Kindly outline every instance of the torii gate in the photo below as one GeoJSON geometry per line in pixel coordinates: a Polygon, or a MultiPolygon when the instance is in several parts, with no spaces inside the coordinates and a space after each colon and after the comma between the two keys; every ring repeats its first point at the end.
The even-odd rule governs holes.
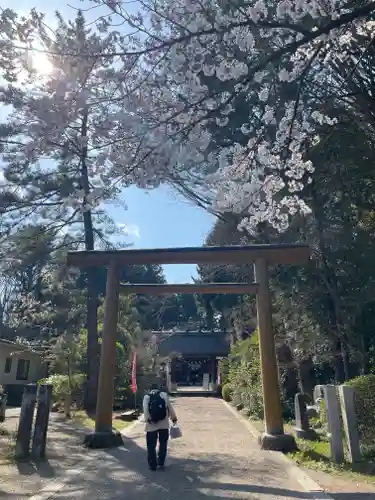
{"type": "Polygon", "coordinates": [[[293,244],[278,244],[214,247],[99,251],[77,251],[68,253],[67,264],[79,268],[108,267],[104,313],[103,336],[102,340],[95,426],[95,432],[86,436],[85,442],[88,447],[103,448],[122,445],[121,435],[113,430],[112,425],[116,352],[116,342],[119,300],[119,293],[134,294],[138,293],[149,294],[197,293],[202,294],[257,294],[257,310],[264,412],[265,431],[260,440],[262,448],[283,451],[289,451],[296,448],[294,437],[284,433],[284,428],[280,396],[276,352],[272,321],[272,309],[268,279],[268,264],[301,265],[306,264],[310,258],[310,251],[308,245],[300,243],[293,244]],[[248,284],[234,283],[185,284],[140,284],[120,284],[120,275],[121,267],[129,265],[152,264],[245,264],[254,263],[255,283],[248,284]]]}

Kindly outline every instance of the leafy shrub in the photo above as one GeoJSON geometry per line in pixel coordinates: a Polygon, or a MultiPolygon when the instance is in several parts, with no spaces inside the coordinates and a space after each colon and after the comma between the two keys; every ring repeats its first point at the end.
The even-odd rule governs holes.
{"type": "Polygon", "coordinates": [[[222,396],[223,399],[228,402],[231,401],[231,397],[232,391],[230,384],[227,384],[223,385],[221,390],[222,396]]]}
{"type": "Polygon", "coordinates": [[[328,419],[325,401],[324,399],[321,399],[319,403],[319,419],[322,425],[328,425],[328,419]]]}
{"type": "Polygon", "coordinates": [[[228,382],[229,374],[230,362],[228,358],[224,358],[220,360],[220,371],[221,385],[226,385],[228,382]]]}
{"type": "Polygon", "coordinates": [[[236,406],[248,409],[249,415],[250,415],[256,418],[263,418],[263,401],[260,378],[260,371],[255,362],[249,362],[245,360],[242,360],[231,367],[230,386],[232,390],[232,398],[236,406]]]}
{"type": "Polygon", "coordinates": [[[71,395],[78,389],[81,387],[85,380],[85,375],[81,373],[77,373],[71,376],[59,374],[51,375],[47,378],[39,380],[38,384],[48,384],[52,385],[53,397],[54,401],[59,401],[65,398],[66,396],[71,395]]]}
{"type": "Polygon", "coordinates": [[[141,402],[139,397],[136,400],[129,384],[125,386],[115,386],[114,404],[116,408],[122,408],[120,409],[129,408],[134,408],[135,403],[141,402]]]}
{"type": "Polygon", "coordinates": [[[295,415],[295,410],[294,399],[290,398],[287,399],[283,390],[281,385],[280,389],[281,397],[281,401],[283,414],[283,418],[288,421],[294,419],[295,415]]]}
{"type": "Polygon", "coordinates": [[[373,444],[375,437],[375,375],[368,375],[355,378],[347,382],[346,385],[354,388],[355,394],[355,404],[358,429],[362,443],[363,444],[373,444]]]}
{"type": "Polygon", "coordinates": [[[119,385],[115,387],[115,399],[124,400],[129,400],[132,395],[134,400],[134,396],[129,385],[121,386],[120,387],[119,385]]]}
{"type": "Polygon", "coordinates": [[[229,365],[228,382],[231,389],[231,399],[238,408],[245,408],[250,416],[263,419],[263,402],[261,380],[259,350],[259,340],[257,334],[253,334],[253,336],[234,345],[229,358],[229,365]]]}

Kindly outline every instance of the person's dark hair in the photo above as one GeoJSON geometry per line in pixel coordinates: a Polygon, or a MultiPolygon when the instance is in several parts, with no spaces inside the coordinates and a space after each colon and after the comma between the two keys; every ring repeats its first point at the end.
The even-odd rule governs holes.
{"type": "Polygon", "coordinates": [[[151,392],[152,391],[155,390],[159,390],[159,385],[156,383],[152,383],[150,387],[151,392]]]}

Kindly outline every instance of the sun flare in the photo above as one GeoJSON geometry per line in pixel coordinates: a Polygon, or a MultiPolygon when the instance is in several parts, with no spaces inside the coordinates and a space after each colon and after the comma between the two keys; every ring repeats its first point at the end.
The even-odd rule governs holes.
{"type": "Polygon", "coordinates": [[[53,65],[46,54],[42,52],[33,52],[31,59],[31,63],[33,68],[38,74],[43,75],[45,76],[50,74],[53,70],[53,65]]]}

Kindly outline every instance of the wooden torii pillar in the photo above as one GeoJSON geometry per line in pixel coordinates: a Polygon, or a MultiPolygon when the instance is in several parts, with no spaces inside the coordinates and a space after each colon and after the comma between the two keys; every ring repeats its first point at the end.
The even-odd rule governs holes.
{"type": "Polygon", "coordinates": [[[272,321],[272,307],[268,279],[268,264],[303,265],[309,261],[310,253],[308,245],[300,243],[290,244],[253,245],[241,246],[135,250],[94,251],[68,252],[67,264],[81,268],[94,267],[108,267],[104,313],[103,336],[101,350],[99,379],[95,426],[95,432],[86,436],[85,442],[88,447],[99,448],[122,445],[121,435],[112,429],[112,423],[116,353],[116,344],[119,298],[119,292],[130,294],[142,293],[157,294],[192,293],[207,294],[257,294],[257,309],[264,411],[265,430],[260,440],[262,448],[283,451],[289,451],[296,448],[294,437],[284,433],[284,429],[279,386],[276,352],[272,321]],[[142,264],[247,264],[254,262],[255,279],[256,283],[247,284],[231,283],[193,284],[169,285],[164,284],[138,285],[134,284],[120,285],[121,266],[142,264]]]}

